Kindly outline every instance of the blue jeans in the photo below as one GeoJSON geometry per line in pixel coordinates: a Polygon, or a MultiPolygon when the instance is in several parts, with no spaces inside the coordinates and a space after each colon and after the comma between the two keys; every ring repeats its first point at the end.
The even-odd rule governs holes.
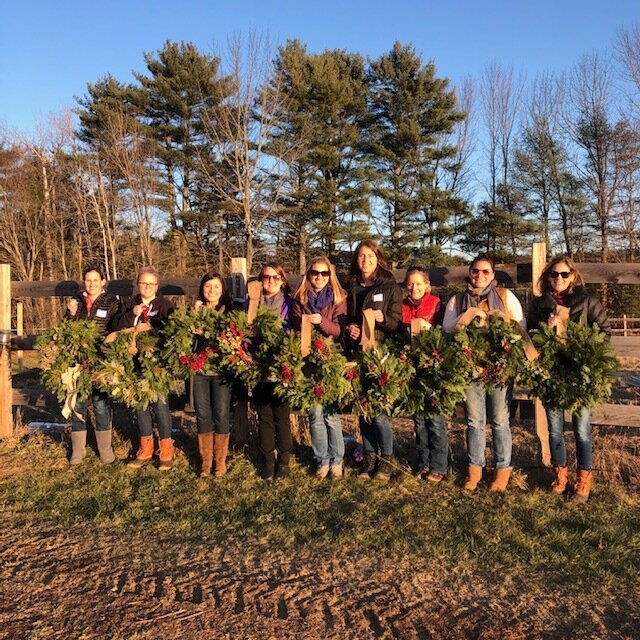
{"type": "Polygon", "coordinates": [[[467,419],[467,429],[466,433],[468,464],[485,467],[485,457],[486,437],[485,430],[487,417],[492,430],[492,437],[494,461],[497,469],[509,469],[511,465],[512,440],[509,422],[509,410],[508,401],[511,395],[509,387],[495,387],[490,394],[483,385],[474,382],[469,385],[466,392],[465,407],[467,419]]]}
{"type": "MultiPolygon", "coordinates": [[[[111,419],[110,402],[108,394],[94,389],[89,397],[93,406],[95,426],[94,427],[96,431],[108,431],[111,427],[111,419]]],[[[77,401],[71,417],[71,427],[72,431],[86,431],[86,419],[89,400],[77,401]],[[81,419],[75,414],[80,414],[81,419]]]]}
{"type": "MultiPolygon", "coordinates": [[[[576,446],[577,469],[592,471],[592,441],[591,414],[586,408],[582,408],[579,412],[572,414],[571,418],[576,446]]],[[[553,466],[566,467],[566,450],[564,434],[564,410],[544,406],[548,422],[551,457],[553,466]]]]}
{"type": "Polygon", "coordinates": [[[231,384],[219,376],[210,376],[196,375],[193,379],[193,395],[198,433],[202,434],[207,433],[228,434],[230,430],[229,418],[230,414],[231,392],[231,384]]]}
{"type": "Polygon", "coordinates": [[[449,447],[447,433],[443,416],[425,417],[416,414],[413,418],[416,437],[416,448],[418,452],[420,469],[428,469],[436,473],[446,474],[448,465],[448,453],[449,447]]]}
{"type": "Polygon", "coordinates": [[[171,437],[171,432],[172,422],[168,404],[165,400],[158,400],[157,402],[151,403],[147,409],[137,408],[136,413],[140,437],[149,437],[153,436],[153,421],[152,410],[155,419],[160,439],[166,439],[171,437]]]}
{"type": "Polygon", "coordinates": [[[378,415],[368,421],[362,417],[359,418],[359,424],[365,452],[370,453],[374,452],[389,456],[393,455],[393,437],[391,421],[389,416],[383,415],[378,415]]]}
{"type": "Polygon", "coordinates": [[[317,405],[311,409],[308,416],[311,435],[311,444],[315,459],[318,466],[330,465],[335,466],[342,465],[345,449],[340,417],[335,406],[327,406],[317,405]]]}

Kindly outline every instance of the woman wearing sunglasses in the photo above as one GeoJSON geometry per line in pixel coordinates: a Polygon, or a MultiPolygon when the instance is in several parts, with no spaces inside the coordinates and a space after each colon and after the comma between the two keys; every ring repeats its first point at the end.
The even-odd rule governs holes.
{"type": "MultiPolygon", "coordinates": [[[[275,384],[271,382],[262,382],[252,392],[253,404],[258,416],[258,431],[260,447],[264,460],[261,477],[266,480],[285,478],[289,475],[290,456],[293,444],[290,423],[290,406],[274,393],[275,384]]],[[[259,305],[268,308],[281,317],[286,331],[291,330],[293,300],[291,296],[285,272],[282,266],[275,262],[269,262],[262,267],[259,277],[262,285],[259,305]]]]}
{"type": "MultiPolygon", "coordinates": [[[[294,295],[296,302],[293,311],[296,326],[300,325],[302,314],[309,315],[311,323],[323,335],[337,340],[340,336],[346,314],[346,293],[337,279],[333,265],[324,257],[318,257],[312,260],[303,280],[294,295]]],[[[340,418],[336,407],[317,405],[309,413],[309,421],[312,448],[316,465],[315,477],[321,480],[328,476],[333,479],[340,479],[343,475],[343,459],[345,450],[340,418]]]]}
{"type": "MultiPolygon", "coordinates": [[[[353,353],[360,349],[364,311],[370,309],[374,311],[375,326],[374,330],[376,342],[380,343],[398,329],[402,316],[402,291],[395,281],[392,272],[387,266],[378,244],[372,240],[364,240],[356,247],[349,270],[351,288],[347,303],[347,317],[345,331],[345,344],[347,353],[353,353]]],[[[360,416],[359,422],[364,448],[364,463],[358,478],[365,479],[372,477],[382,482],[388,482],[392,473],[393,437],[390,415],[378,415],[369,421],[360,416]]]]}
{"type": "MultiPolygon", "coordinates": [[[[530,329],[535,329],[541,321],[552,327],[557,327],[563,322],[558,307],[569,308],[569,320],[591,327],[595,325],[609,336],[611,333],[610,324],[605,311],[597,295],[589,293],[584,286],[584,281],[573,260],[566,256],[560,256],[551,260],[544,268],[538,281],[539,288],[541,295],[532,299],[528,312],[527,323],[530,329]]],[[[592,472],[592,442],[591,413],[584,408],[571,416],[573,430],[576,444],[577,478],[572,501],[583,503],[587,501],[590,493],[592,472]]],[[[550,490],[560,496],[566,492],[568,484],[568,475],[564,434],[564,412],[561,408],[545,406],[548,421],[551,455],[555,478],[550,490]]]]}
{"type": "MultiPolygon", "coordinates": [[[[496,471],[494,480],[491,485],[491,491],[505,491],[509,480],[511,467],[512,441],[509,418],[510,414],[509,407],[510,389],[508,385],[496,387],[490,392],[480,382],[472,382],[466,391],[465,406],[467,427],[466,438],[468,465],[467,477],[463,486],[465,490],[474,491],[482,477],[482,470],[485,465],[485,451],[486,443],[485,426],[488,418],[492,432],[493,452],[496,471]]],[[[476,316],[485,319],[491,311],[501,311],[507,319],[518,322],[525,328],[522,307],[516,296],[508,289],[497,287],[494,262],[489,256],[482,254],[474,259],[470,265],[466,291],[455,295],[447,303],[443,324],[444,331],[452,333],[463,328],[460,322],[462,318],[470,309],[474,310],[476,316]]]]}

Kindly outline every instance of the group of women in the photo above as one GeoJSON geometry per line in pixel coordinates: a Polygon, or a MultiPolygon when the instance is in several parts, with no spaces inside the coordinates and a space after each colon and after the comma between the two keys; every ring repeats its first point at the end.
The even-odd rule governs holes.
{"type": "MultiPolygon", "coordinates": [[[[451,297],[443,310],[439,297],[432,295],[428,271],[417,265],[406,270],[404,297],[376,242],[367,239],[357,246],[350,265],[347,291],[340,285],[333,265],[325,256],[312,259],[299,287],[292,296],[283,267],[271,261],[260,270],[261,295],[258,303],[274,311],[284,320],[283,331],[299,330],[305,314],[316,330],[342,344],[347,357],[360,350],[364,338],[380,343],[399,332],[424,330],[441,323],[445,332],[453,333],[462,329],[471,317],[485,318],[494,311],[531,330],[543,321],[554,328],[568,312],[570,319],[610,333],[610,326],[598,297],[588,292],[574,262],[566,256],[556,257],[545,266],[538,283],[542,295],[533,299],[526,318],[518,298],[511,291],[497,286],[494,261],[486,255],[477,256],[470,264],[465,291],[451,297]],[[373,336],[369,335],[368,322],[373,322],[373,336]]],[[[467,472],[464,489],[474,492],[481,480],[485,463],[485,424],[491,427],[495,474],[489,489],[504,492],[510,478],[512,445],[509,417],[510,386],[488,389],[478,382],[472,382],[465,393],[467,472]]],[[[104,332],[149,323],[154,331],[162,327],[174,307],[158,293],[159,275],[153,267],[143,267],[137,275],[138,294],[123,304],[104,291],[105,279],[99,267],[90,267],[84,272],[85,293],[68,303],[67,317],[88,318],[99,323],[104,332]]],[[[193,388],[202,476],[226,474],[232,384],[222,376],[195,375],[193,388]]],[[[258,416],[259,444],[263,459],[261,477],[267,480],[287,477],[293,444],[287,403],[277,396],[273,382],[263,382],[252,390],[252,402],[258,416]]],[[[338,407],[318,405],[308,413],[316,478],[342,479],[345,449],[338,407]]],[[[388,482],[393,472],[393,434],[390,415],[381,415],[358,419],[365,457],[357,478],[388,482]]],[[[440,483],[447,475],[449,446],[444,417],[413,416],[418,460],[416,477],[440,483]]],[[[148,409],[137,411],[140,445],[130,467],[137,468],[149,462],[154,456],[153,417],[159,434],[159,469],[171,469],[174,455],[170,413],[166,401],[160,400],[148,409]]],[[[577,475],[572,500],[586,502],[591,487],[592,443],[589,411],[583,410],[571,417],[576,443],[577,475]]],[[[563,495],[569,487],[564,431],[564,413],[560,408],[547,406],[554,479],[551,491],[563,495]]],[[[228,311],[232,307],[221,274],[207,273],[202,279],[195,307],[228,311]]],[[[93,393],[96,435],[101,461],[112,462],[109,401],[103,393],[93,393]]],[[[80,403],[72,423],[72,465],[82,461],[86,439],[86,403],[80,403]]],[[[196,336],[195,350],[207,346],[196,336]]]]}

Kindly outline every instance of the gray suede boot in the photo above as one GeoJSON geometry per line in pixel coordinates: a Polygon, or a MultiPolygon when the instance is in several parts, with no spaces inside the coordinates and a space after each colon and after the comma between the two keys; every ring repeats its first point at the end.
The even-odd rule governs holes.
{"type": "Polygon", "coordinates": [[[85,429],[84,431],[72,431],[71,436],[72,454],[68,464],[75,465],[80,464],[83,459],[85,454],[87,433],[85,429]]]}
{"type": "Polygon", "coordinates": [[[109,464],[115,461],[115,455],[112,448],[112,430],[111,429],[104,431],[95,431],[96,442],[101,462],[105,464],[109,464]]]}

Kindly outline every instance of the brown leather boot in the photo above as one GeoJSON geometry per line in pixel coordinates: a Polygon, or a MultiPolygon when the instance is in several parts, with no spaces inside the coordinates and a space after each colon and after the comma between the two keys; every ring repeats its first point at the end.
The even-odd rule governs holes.
{"type": "Polygon", "coordinates": [[[551,486],[550,491],[555,494],[559,495],[564,494],[567,488],[568,480],[568,471],[567,467],[553,467],[555,477],[554,481],[551,486]]]}
{"type": "Polygon", "coordinates": [[[229,434],[222,434],[214,433],[214,446],[213,451],[215,459],[215,477],[223,477],[227,472],[226,461],[229,445],[229,434]]]}
{"type": "Polygon", "coordinates": [[[198,433],[198,446],[201,459],[201,464],[200,477],[208,477],[211,473],[213,461],[214,440],[212,431],[207,433],[198,433]]]}
{"type": "Polygon", "coordinates": [[[468,467],[467,477],[465,482],[462,488],[468,491],[475,491],[482,477],[482,467],[478,465],[471,465],[471,463],[468,467]]]}
{"type": "Polygon", "coordinates": [[[510,469],[500,468],[502,469],[496,469],[495,478],[490,487],[490,491],[495,492],[503,492],[506,490],[510,476],[510,469]]]}
{"type": "Polygon", "coordinates": [[[159,439],[159,460],[158,469],[162,471],[169,471],[173,466],[174,454],[175,452],[172,438],[159,439]]]}
{"type": "Polygon", "coordinates": [[[386,483],[390,481],[393,470],[392,461],[392,456],[390,455],[381,454],[376,471],[374,475],[374,479],[380,482],[386,483]]]}
{"type": "Polygon", "coordinates": [[[580,469],[577,471],[577,478],[575,486],[575,492],[571,498],[571,502],[578,503],[587,503],[590,494],[592,477],[592,472],[580,469]]]}
{"type": "Polygon", "coordinates": [[[153,456],[154,445],[153,436],[149,436],[147,437],[140,437],[139,442],[139,448],[136,454],[136,458],[128,463],[128,468],[139,468],[150,462],[153,456]]]}

